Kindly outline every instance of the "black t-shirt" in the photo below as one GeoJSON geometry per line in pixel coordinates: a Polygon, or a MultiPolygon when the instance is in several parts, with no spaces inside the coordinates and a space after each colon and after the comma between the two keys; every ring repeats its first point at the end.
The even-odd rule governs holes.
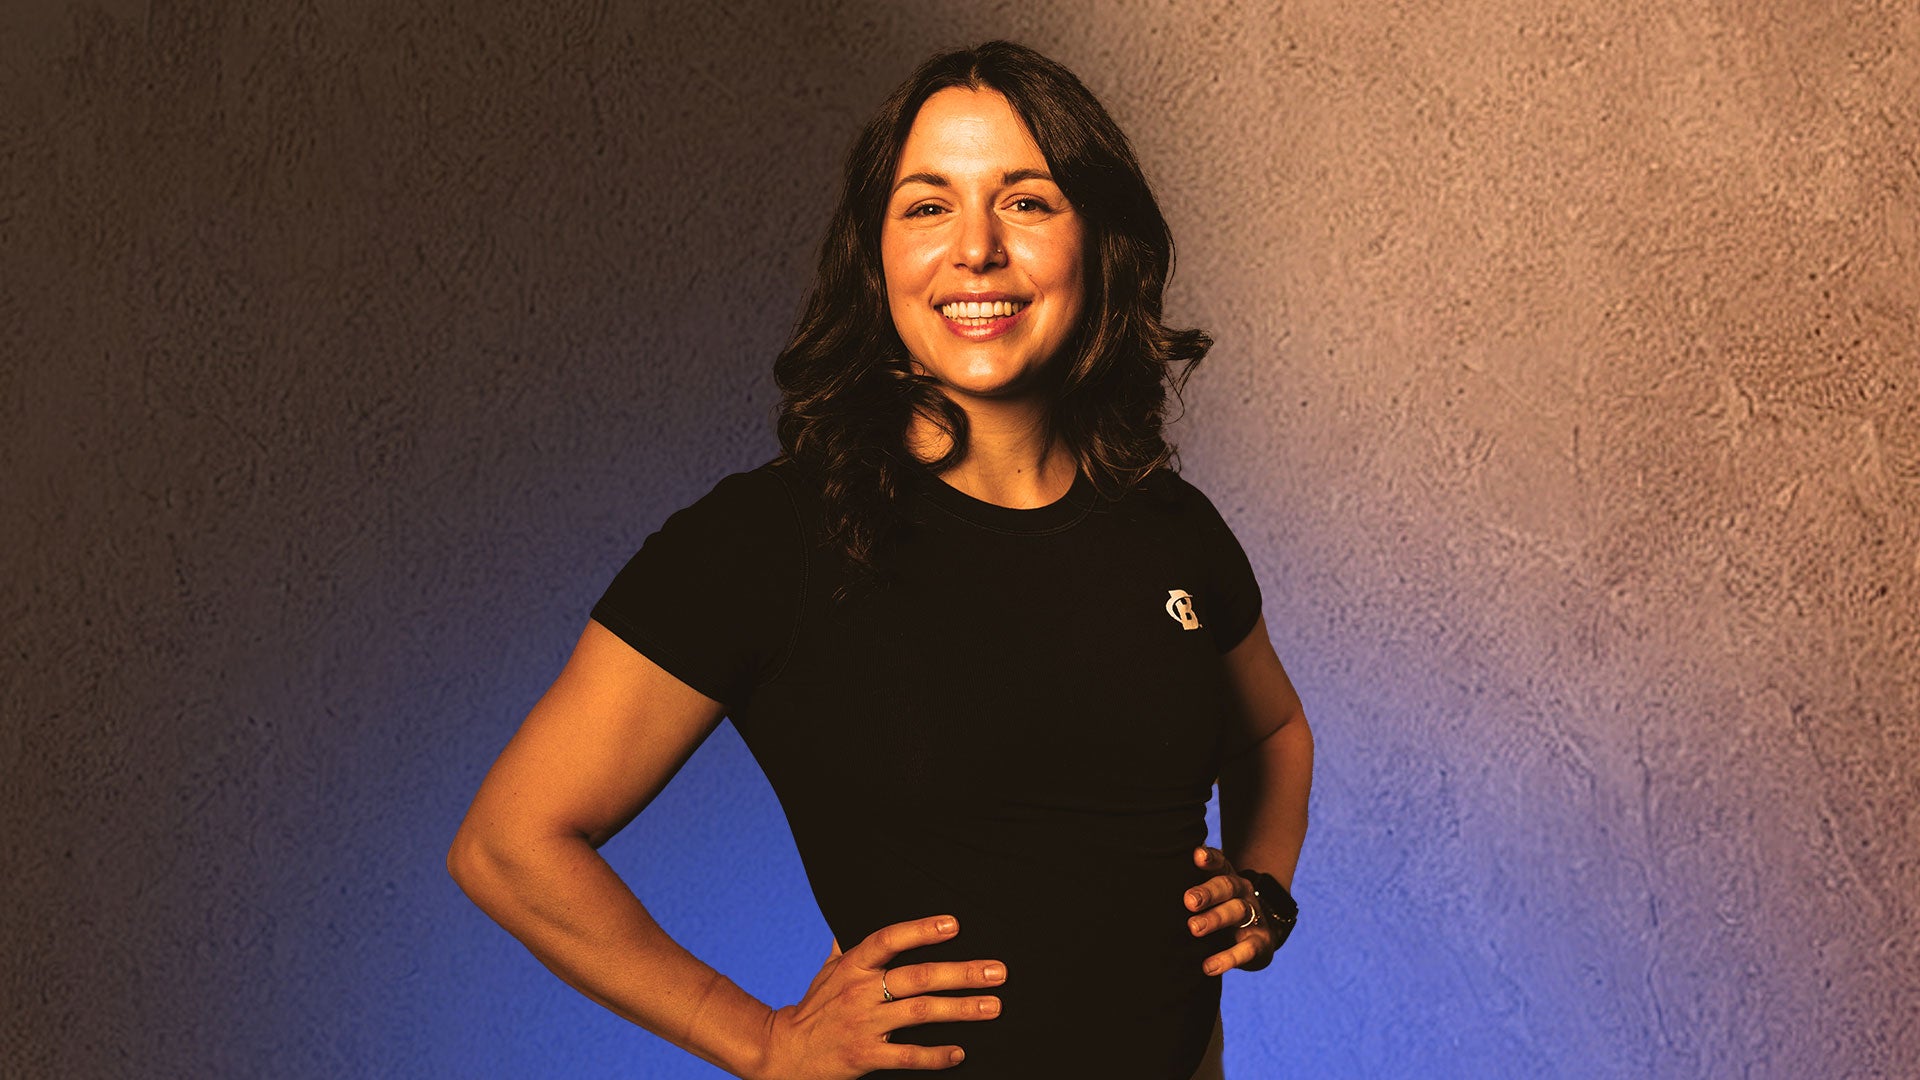
{"type": "Polygon", "coordinates": [[[1243,550],[1207,498],[1172,471],[1159,470],[1118,502],[1101,498],[1084,475],[1053,505],[1023,511],[980,502],[922,470],[906,506],[911,524],[891,541],[888,585],[833,600],[844,571],[825,544],[820,495],[790,462],[726,476],[707,496],[671,516],[615,578],[591,615],[685,684],[723,703],[782,803],[821,913],[845,949],[886,924],[945,913],[960,919],[957,937],[894,962],[999,958],[1009,967],[997,1019],[897,1030],[892,1041],[965,1047],[968,1057],[953,1073],[988,1078],[1085,1076],[1185,1080],[1200,1062],[1218,1010],[1219,980],[1201,972],[1202,960],[1232,943],[1231,930],[1197,940],[1187,931],[1183,892],[1208,876],[1193,866],[1232,701],[1220,655],[1242,640],[1260,616],[1260,591],[1243,550]]]}

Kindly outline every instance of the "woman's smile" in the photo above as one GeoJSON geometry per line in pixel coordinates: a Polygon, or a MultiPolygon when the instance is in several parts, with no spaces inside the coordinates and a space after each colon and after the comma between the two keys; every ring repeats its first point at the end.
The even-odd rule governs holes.
{"type": "Polygon", "coordinates": [[[1028,302],[1008,301],[957,302],[940,306],[939,310],[947,322],[949,330],[958,336],[971,341],[986,341],[1006,333],[1016,326],[1029,306],[1028,302]]]}

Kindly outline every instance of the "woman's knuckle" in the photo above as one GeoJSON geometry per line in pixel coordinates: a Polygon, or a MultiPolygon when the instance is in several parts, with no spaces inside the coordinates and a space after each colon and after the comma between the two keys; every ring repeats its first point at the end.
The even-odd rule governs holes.
{"type": "Polygon", "coordinates": [[[908,1015],[916,1022],[926,1022],[930,1017],[935,999],[924,997],[915,997],[908,1002],[908,1015]]]}

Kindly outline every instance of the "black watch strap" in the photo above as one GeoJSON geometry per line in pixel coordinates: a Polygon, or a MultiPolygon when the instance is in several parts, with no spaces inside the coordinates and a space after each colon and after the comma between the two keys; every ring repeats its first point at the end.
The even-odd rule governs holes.
{"type": "Polygon", "coordinates": [[[1251,883],[1272,929],[1275,935],[1275,950],[1284,944],[1296,924],[1299,910],[1296,902],[1288,890],[1270,875],[1260,871],[1243,869],[1238,872],[1251,883]]]}

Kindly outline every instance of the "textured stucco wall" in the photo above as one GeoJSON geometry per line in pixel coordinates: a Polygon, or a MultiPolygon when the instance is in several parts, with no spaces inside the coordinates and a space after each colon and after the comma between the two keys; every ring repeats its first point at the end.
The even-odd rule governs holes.
{"type": "MultiPolygon", "coordinates": [[[[883,93],[933,47],[1012,35],[1074,66],[1132,133],[1182,246],[1171,312],[1217,336],[1178,430],[1187,473],[1216,497],[1261,572],[1274,639],[1309,704],[1321,748],[1298,936],[1267,974],[1229,977],[1229,1073],[1265,1076],[1920,1076],[1920,691],[1920,17],[1912,3],[1435,3],[516,5],[17,1],[0,7],[0,510],[3,523],[0,1064],[21,1075],[706,1075],[696,1064],[561,989],[455,894],[439,860],[479,774],[557,668],[599,588],[663,514],[771,453],[769,364],[800,301],[844,146],[883,93]]],[[[764,997],[796,996],[826,943],[762,779],[725,729],[610,853],[683,941],[764,997]]]]}

